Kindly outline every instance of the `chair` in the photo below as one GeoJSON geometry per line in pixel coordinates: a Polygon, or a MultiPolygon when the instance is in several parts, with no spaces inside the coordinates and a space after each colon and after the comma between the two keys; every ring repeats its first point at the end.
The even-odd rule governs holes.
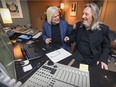
{"type": "Polygon", "coordinates": [[[116,58],[116,40],[113,40],[111,43],[111,54],[110,52],[111,57],[116,58]]]}
{"type": "MultiPolygon", "coordinates": [[[[109,36],[111,41],[111,47],[110,45],[111,50],[110,54],[111,58],[116,58],[116,32],[110,30],[109,36]]],[[[115,63],[116,63],[116,62],[115,61],[115,63]]]]}
{"type": "Polygon", "coordinates": [[[109,37],[111,41],[116,40],[116,32],[115,32],[111,30],[109,32],[109,37]]]}

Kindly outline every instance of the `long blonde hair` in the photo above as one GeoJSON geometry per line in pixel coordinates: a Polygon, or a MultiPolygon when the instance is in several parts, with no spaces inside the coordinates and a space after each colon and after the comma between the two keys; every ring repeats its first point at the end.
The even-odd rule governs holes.
{"type": "Polygon", "coordinates": [[[94,3],[88,3],[85,5],[85,9],[86,7],[90,7],[92,11],[93,22],[92,22],[91,26],[91,30],[101,29],[99,27],[99,25],[100,21],[99,23],[99,17],[100,11],[98,6],[94,3]]]}
{"type": "Polygon", "coordinates": [[[46,14],[47,16],[47,21],[50,25],[51,23],[52,17],[56,11],[59,11],[59,8],[55,6],[50,6],[47,10],[46,14]]]}

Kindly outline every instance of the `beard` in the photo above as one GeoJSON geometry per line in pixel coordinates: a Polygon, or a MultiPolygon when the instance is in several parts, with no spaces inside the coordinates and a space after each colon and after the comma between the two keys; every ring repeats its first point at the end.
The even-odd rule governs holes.
{"type": "Polygon", "coordinates": [[[59,24],[60,20],[55,20],[53,23],[54,25],[59,24]]]}
{"type": "Polygon", "coordinates": [[[90,24],[88,24],[83,21],[82,20],[82,24],[87,28],[90,28],[90,24]]]}
{"type": "Polygon", "coordinates": [[[58,24],[60,21],[61,20],[57,20],[56,19],[55,24],[58,24]]]}

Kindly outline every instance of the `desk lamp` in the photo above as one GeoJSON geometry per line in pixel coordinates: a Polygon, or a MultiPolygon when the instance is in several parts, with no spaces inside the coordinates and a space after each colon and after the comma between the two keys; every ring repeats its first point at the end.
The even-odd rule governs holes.
{"type": "Polygon", "coordinates": [[[65,19],[65,11],[63,11],[64,7],[64,3],[61,3],[60,6],[61,14],[61,18],[64,19],[65,19]]]}
{"type": "Polygon", "coordinates": [[[64,3],[61,3],[60,5],[60,9],[64,9],[64,3]]]}
{"type": "Polygon", "coordinates": [[[11,29],[10,24],[13,23],[11,17],[11,15],[9,9],[5,8],[0,8],[0,12],[3,23],[4,24],[3,29],[7,34],[9,37],[13,35],[14,33],[11,29]]]}
{"type": "MultiPolygon", "coordinates": [[[[3,24],[7,25],[11,24],[12,22],[13,24],[11,16],[9,9],[5,8],[0,8],[0,12],[2,20],[3,20],[3,24]]],[[[8,27],[10,26],[6,26],[8,27]]]]}

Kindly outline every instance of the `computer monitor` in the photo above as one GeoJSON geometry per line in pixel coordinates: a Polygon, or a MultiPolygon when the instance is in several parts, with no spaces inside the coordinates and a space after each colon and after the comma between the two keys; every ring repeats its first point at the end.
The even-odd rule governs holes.
{"type": "Polygon", "coordinates": [[[17,79],[16,76],[15,63],[14,61],[13,50],[12,44],[8,36],[4,31],[2,27],[0,27],[0,63],[3,65],[6,70],[7,75],[11,78],[17,79]]]}

